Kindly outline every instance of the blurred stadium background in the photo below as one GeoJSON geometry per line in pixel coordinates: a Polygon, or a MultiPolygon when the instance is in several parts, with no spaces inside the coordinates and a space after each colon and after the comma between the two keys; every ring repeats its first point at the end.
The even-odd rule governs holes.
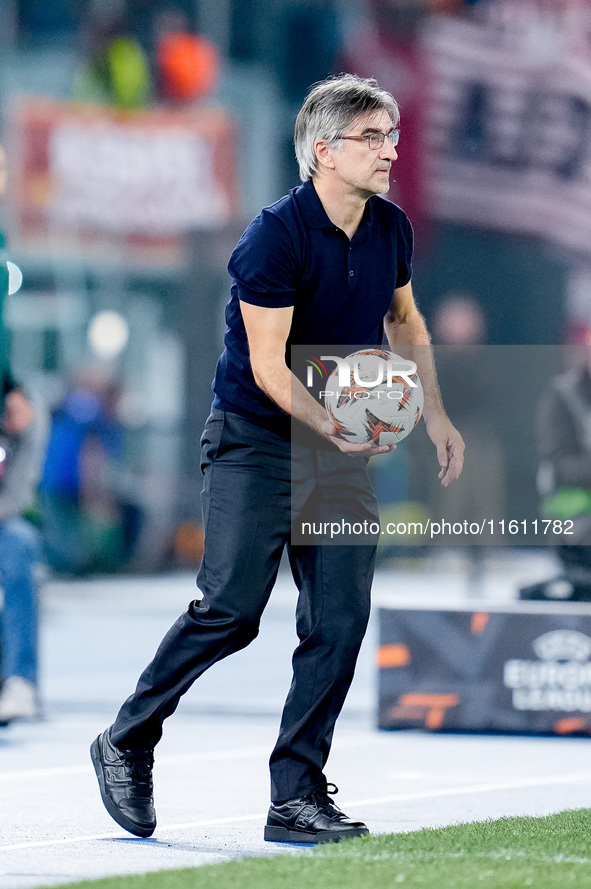
{"type": "MultiPolygon", "coordinates": [[[[44,587],[41,632],[43,721],[11,724],[2,734],[7,864],[10,889],[271,852],[259,836],[266,799],[266,753],[289,679],[295,590],[288,576],[280,577],[258,644],[204,678],[197,697],[187,696],[167,736],[158,805],[172,840],[132,848],[110,833],[87,758],[87,744],[111,717],[169,622],[184,607],[201,554],[199,440],[211,400],[210,381],[222,345],[228,257],[248,221],[298,182],[292,144],[294,118],[310,83],[342,70],[375,77],[401,104],[402,133],[390,196],[406,210],[416,230],[414,291],[432,332],[445,404],[470,446],[463,482],[440,495],[433,449],[420,428],[388,459],[375,459],[373,470],[385,520],[403,524],[444,513],[449,520],[537,520],[535,409],[547,380],[591,344],[591,0],[0,0],[0,138],[8,157],[8,193],[0,205],[0,228],[7,236],[13,291],[5,308],[15,374],[45,399],[54,416],[49,456],[33,520],[41,524],[53,577],[44,587]],[[249,823],[230,826],[224,816],[235,803],[237,781],[244,787],[249,823]],[[256,769],[245,769],[235,750],[245,737],[256,769]],[[220,768],[194,769],[194,783],[185,781],[186,762],[217,762],[220,768]]],[[[498,538],[427,541],[401,537],[380,548],[375,604],[396,611],[396,626],[376,608],[334,755],[335,772],[347,773],[348,800],[366,800],[377,833],[511,814],[537,814],[589,804],[586,739],[591,730],[591,617],[586,604],[513,602],[520,586],[555,574],[553,550],[519,532],[498,545],[498,538]],[[375,733],[377,709],[381,726],[440,729],[448,713],[459,712],[473,734],[375,733]],[[412,672],[430,646],[439,659],[429,688],[412,672]],[[492,730],[561,735],[541,738],[485,735],[492,730]]]]}
{"type": "MultiPolygon", "coordinates": [[[[583,0],[153,0],[4,0],[0,6],[0,132],[8,154],[9,194],[1,210],[11,258],[24,276],[7,309],[15,370],[44,396],[53,410],[100,402],[104,424],[85,463],[90,531],[99,555],[69,566],[66,554],[54,553],[54,568],[81,574],[98,570],[148,571],[197,565],[200,556],[198,451],[200,432],[210,404],[209,384],[221,345],[229,280],[225,267],[235,241],[251,217],[298,182],[291,137],[296,111],[311,82],[345,70],[376,78],[398,98],[402,111],[402,137],[391,195],[408,213],[416,230],[415,291],[437,343],[545,346],[591,342],[591,5],[583,0]]],[[[513,406],[527,431],[498,472],[499,487],[519,498],[520,518],[536,514],[535,462],[532,458],[533,400],[513,406]]],[[[390,513],[405,501],[428,498],[424,491],[410,491],[404,452],[387,472],[376,468],[376,483],[390,513]]],[[[538,359],[533,372],[558,370],[562,357],[538,359]]]]}

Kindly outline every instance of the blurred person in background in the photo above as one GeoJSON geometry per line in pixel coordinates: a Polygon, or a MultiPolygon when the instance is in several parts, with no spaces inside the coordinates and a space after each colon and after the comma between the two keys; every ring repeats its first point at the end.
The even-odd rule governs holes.
{"type": "MultiPolygon", "coordinates": [[[[272,801],[263,835],[267,841],[317,843],[368,833],[367,825],[349,818],[331,800],[336,791],[324,774],[336,722],[348,692],[368,620],[377,538],[372,532],[351,544],[325,545],[322,534],[299,546],[291,543],[292,522],[307,517],[346,516],[352,523],[377,521],[377,502],[367,474],[368,457],[393,450],[391,446],[354,445],[340,437],[324,408],[292,374],[288,365],[289,345],[365,343],[381,345],[385,332],[392,345],[429,346],[428,332],[414,302],[411,284],[412,228],[402,209],[380,197],[388,191],[391,168],[397,157],[399,111],[396,101],[373,81],[346,75],[318,83],[307,97],[296,120],[295,143],[302,184],[256,217],[235,247],[228,267],[234,280],[226,313],[225,349],[217,365],[212,411],[202,436],[204,555],[197,582],[202,594],[174,624],[114,721],[90,746],[104,805],[119,825],[139,836],[150,836],[156,828],[152,779],[154,748],[162,736],[163,724],[196,679],[214,663],[249,644],[255,638],[286,547],[298,591],[297,628],[300,642],[293,655],[293,680],[284,708],[278,741],[270,759],[272,801]],[[292,466],[298,476],[292,486],[292,466]]],[[[430,357],[419,347],[417,360],[425,393],[424,416],[428,435],[435,445],[441,484],[445,487],[461,474],[464,443],[443,410],[430,357]]]]}
{"type": "Polygon", "coordinates": [[[117,415],[119,396],[119,385],[91,368],[81,372],[52,415],[48,447],[40,485],[40,504],[44,541],[48,564],[55,572],[77,576],[95,572],[110,572],[121,569],[130,557],[137,538],[139,518],[138,512],[119,488],[118,468],[122,460],[124,449],[123,427],[117,415]]]}
{"type": "Polygon", "coordinates": [[[38,530],[24,515],[33,506],[45,451],[47,424],[45,411],[40,402],[34,399],[34,417],[20,433],[8,432],[4,424],[0,422],[0,583],[3,601],[0,616],[0,672],[3,682],[0,692],[0,726],[19,718],[34,718],[39,712],[37,683],[38,589],[38,573],[42,560],[41,538],[38,530]]]}
{"type": "Polygon", "coordinates": [[[211,94],[218,82],[220,71],[220,59],[218,50],[213,43],[200,35],[192,32],[187,14],[181,10],[168,6],[156,16],[154,25],[155,39],[155,61],[158,96],[161,101],[176,106],[185,106],[211,94]]]}
{"type": "Polygon", "coordinates": [[[120,109],[132,110],[150,107],[153,89],[149,60],[140,43],[130,31],[127,14],[125,0],[91,0],[81,27],[81,34],[84,62],[74,77],[73,96],[75,101],[91,104],[110,105],[120,109]]]}
{"type": "MultiPolygon", "coordinates": [[[[492,351],[484,347],[487,340],[487,320],[482,306],[470,292],[452,290],[445,293],[436,308],[431,320],[439,380],[450,416],[461,429],[468,449],[461,480],[442,498],[440,486],[429,484],[429,503],[433,519],[460,523],[504,518],[505,511],[506,470],[502,444],[497,433],[491,402],[495,393],[494,375],[491,371],[492,351]]],[[[481,590],[486,546],[495,542],[491,534],[486,531],[463,546],[468,563],[469,596],[477,596],[481,590]]]]}
{"type": "Polygon", "coordinates": [[[542,517],[557,522],[565,533],[551,536],[561,542],[554,549],[560,562],[561,572],[558,576],[521,588],[518,596],[523,599],[591,601],[591,346],[583,349],[584,359],[579,365],[556,377],[540,403],[537,415],[537,435],[539,455],[539,465],[537,481],[541,501],[540,510],[542,517]]]}
{"type": "MultiPolygon", "coordinates": [[[[7,334],[4,319],[4,306],[9,290],[9,274],[8,270],[6,244],[4,234],[0,228],[0,416],[3,428],[8,434],[17,434],[23,431],[33,419],[33,408],[23,391],[13,378],[8,351],[7,334]]],[[[7,182],[7,161],[4,147],[0,143],[0,200],[5,193],[7,182]]]]}
{"type": "MultiPolygon", "coordinates": [[[[450,490],[443,503],[439,486],[433,486],[433,496],[441,511],[441,517],[452,522],[477,521],[484,518],[502,519],[505,514],[505,464],[502,445],[495,429],[495,419],[491,410],[492,399],[496,391],[491,372],[494,350],[485,346],[488,336],[486,316],[482,306],[471,292],[451,290],[444,294],[431,319],[434,346],[438,361],[438,376],[450,415],[460,427],[469,450],[460,482],[450,490]]],[[[469,546],[471,556],[476,559],[483,554],[478,546],[469,546]]]]}
{"type": "MultiPolygon", "coordinates": [[[[4,236],[0,230],[0,459],[0,570],[0,584],[4,595],[0,623],[2,635],[0,646],[2,657],[0,674],[4,680],[0,694],[0,724],[17,717],[34,717],[37,711],[36,686],[36,667],[37,587],[34,567],[39,560],[40,548],[36,530],[21,517],[22,512],[32,504],[43,454],[45,425],[41,406],[35,406],[15,381],[11,370],[4,319],[4,304],[9,291],[9,277],[4,236]]],[[[0,144],[0,198],[5,193],[7,177],[5,149],[0,144]]]]}

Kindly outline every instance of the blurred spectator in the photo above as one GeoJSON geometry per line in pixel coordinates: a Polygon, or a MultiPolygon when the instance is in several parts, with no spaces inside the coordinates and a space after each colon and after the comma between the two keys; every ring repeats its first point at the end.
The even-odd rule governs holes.
{"type": "MultiPolygon", "coordinates": [[[[37,588],[35,578],[35,564],[39,559],[39,544],[36,530],[21,517],[22,512],[31,504],[39,474],[45,438],[45,424],[40,407],[32,404],[15,382],[10,368],[4,323],[4,301],[8,295],[9,275],[5,257],[4,235],[0,232],[0,396],[2,404],[0,427],[2,438],[0,446],[0,581],[3,593],[2,616],[0,622],[2,659],[0,672],[4,680],[0,694],[0,723],[5,723],[17,717],[34,717],[37,711],[36,681],[37,677],[37,588]]],[[[0,198],[6,188],[6,154],[0,144],[0,198]]]]}
{"type": "MultiPolygon", "coordinates": [[[[24,394],[15,381],[12,374],[8,352],[6,332],[4,324],[4,304],[9,291],[9,275],[4,234],[0,229],[0,409],[3,427],[9,434],[17,434],[25,429],[32,419],[33,413],[32,407],[24,394]]],[[[6,152],[0,143],[0,199],[5,194],[7,180],[6,152]]]]}
{"type": "Polygon", "coordinates": [[[38,713],[37,676],[38,568],[41,558],[40,532],[22,516],[33,503],[43,460],[47,429],[46,415],[40,403],[34,402],[34,419],[19,434],[9,434],[0,426],[0,580],[3,596],[3,605],[0,617],[0,670],[3,680],[0,696],[0,724],[4,725],[16,718],[34,718],[38,713]]]}
{"type": "MultiPolygon", "coordinates": [[[[0,692],[0,723],[5,723],[18,716],[31,717],[36,714],[36,660],[37,592],[34,572],[39,550],[35,529],[21,518],[21,513],[31,504],[42,458],[45,426],[40,408],[32,404],[15,382],[10,367],[3,316],[5,299],[9,290],[9,273],[6,261],[4,236],[0,231],[0,432],[2,439],[0,446],[0,583],[3,592],[2,627],[2,675],[5,681],[0,692]]],[[[6,154],[0,144],[0,198],[4,194],[6,186],[6,154]]]]}
{"type": "Polygon", "coordinates": [[[161,94],[163,98],[181,102],[188,102],[209,95],[216,85],[219,74],[219,54],[211,42],[194,34],[179,32],[172,32],[163,37],[159,42],[157,49],[157,58],[161,80],[161,94]]]}
{"type": "Polygon", "coordinates": [[[57,572],[76,575],[117,570],[124,566],[132,553],[139,529],[139,511],[119,489],[118,472],[123,455],[123,428],[117,416],[118,385],[91,371],[84,372],[53,413],[46,459],[40,486],[40,503],[47,558],[50,566],[57,572]]]}
{"type": "MultiPolygon", "coordinates": [[[[442,298],[435,312],[431,325],[439,382],[451,420],[461,428],[466,444],[466,457],[463,474],[453,491],[449,487],[442,498],[440,486],[431,485],[428,496],[434,518],[454,522],[496,520],[503,518],[505,513],[505,460],[492,415],[490,400],[495,391],[492,352],[483,345],[487,340],[487,325],[483,309],[471,293],[450,291],[442,298]]],[[[466,555],[469,560],[471,593],[477,592],[481,577],[485,550],[482,544],[495,542],[486,530],[475,543],[473,538],[466,541],[466,555]]]]}
{"type": "MultiPolygon", "coordinates": [[[[450,291],[441,300],[432,319],[432,327],[439,381],[445,397],[447,409],[453,421],[462,427],[465,440],[470,443],[470,453],[466,460],[462,479],[451,496],[445,498],[445,518],[454,521],[503,518],[505,498],[505,468],[502,448],[495,430],[495,421],[491,409],[491,398],[496,390],[494,382],[494,352],[484,346],[487,341],[487,324],[483,309],[471,293],[450,291]]],[[[438,488],[433,492],[438,496],[438,488]]]]}
{"type": "Polygon", "coordinates": [[[453,291],[445,294],[438,307],[433,322],[433,341],[437,344],[448,344],[462,346],[480,344],[486,342],[486,322],[483,309],[471,294],[453,291]]]}
{"type": "Polygon", "coordinates": [[[586,348],[585,362],[555,378],[540,404],[538,412],[537,434],[539,450],[538,490],[541,496],[541,515],[557,523],[556,527],[570,533],[560,535],[552,533],[552,538],[561,542],[555,549],[561,565],[561,574],[554,578],[522,588],[518,595],[523,599],[557,599],[577,601],[591,601],[591,348],[586,348]]]}
{"type": "Polygon", "coordinates": [[[191,32],[187,15],[180,10],[166,9],[158,16],[155,24],[156,40],[156,58],[159,83],[159,95],[162,99],[178,103],[188,103],[208,95],[215,89],[219,78],[220,62],[218,50],[209,40],[191,32]]]}
{"type": "Polygon", "coordinates": [[[94,104],[112,105],[118,108],[130,110],[146,107],[150,104],[152,93],[152,82],[148,58],[138,41],[129,32],[126,17],[126,10],[124,0],[94,0],[90,4],[81,31],[86,61],[76,75],[73,90],[73,98],[77,101],[94,104]]]}

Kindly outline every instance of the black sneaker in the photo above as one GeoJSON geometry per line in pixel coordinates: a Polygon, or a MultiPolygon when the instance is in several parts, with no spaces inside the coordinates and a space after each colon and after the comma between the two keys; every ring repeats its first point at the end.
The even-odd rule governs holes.
{"type": "Polygon", "coordinates": [[[307,797],[289,800],[282,804],[272,804],[269,810],[267,822],[264,832],[264,840],[274,842],[307,843],[325,843],[369,834],[367,826],[362,822],[350,820],[334,803],[327,793],[337,794],[338,788],[334,785],[322,784],[307,797]]]}
{"type": "Polygon", "coordinates": [[[153,749],[135,751],[118,749],[110,741],[110,728],[97,737],[90,749],[92,761],[98,778],[102,800],[111,817],[126,830],[137,836],[150,837],[157,826],[153,800],[152,770],[154,759],[153,749]]]}

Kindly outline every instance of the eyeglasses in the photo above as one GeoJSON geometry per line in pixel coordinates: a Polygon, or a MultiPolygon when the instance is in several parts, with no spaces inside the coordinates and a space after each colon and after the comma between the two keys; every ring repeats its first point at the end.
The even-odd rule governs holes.
{"type": "Polygon", "coordinates": [[[344,140],[366,141],[369,148],[373,150],[376,150],[383,147],[386,137],[389,139],[393,147],[397,146],[399,141],[400,133],[400,129],[394,129],[388,134],[378,131],[371,132],[358,136],[345,136],[339,137],[344,140]]]}

